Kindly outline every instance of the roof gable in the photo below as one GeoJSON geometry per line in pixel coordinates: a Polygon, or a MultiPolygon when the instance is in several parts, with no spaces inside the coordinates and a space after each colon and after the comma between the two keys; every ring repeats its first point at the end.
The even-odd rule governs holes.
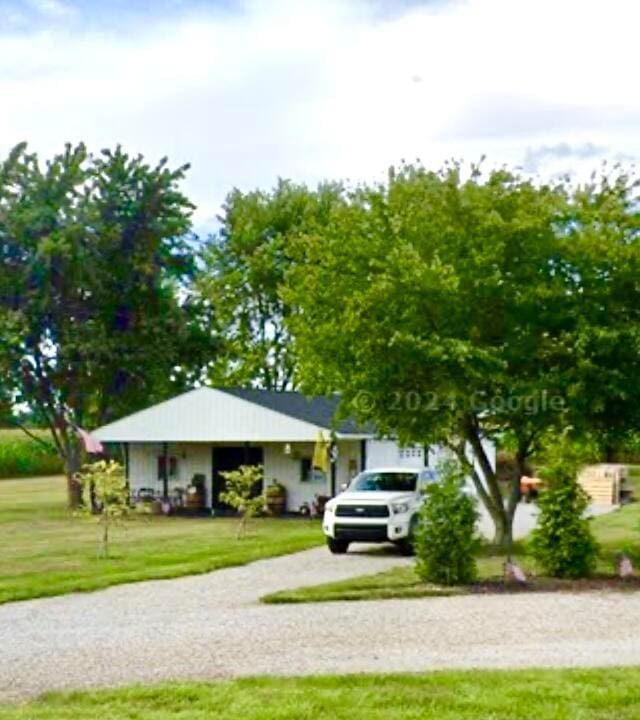
{"type": "Polygon", "coordinates": [[[108,442],[261,442],[315,441],[319,429],[329,429],[337,402],[327,398],[307,400],[298,393],[270,393],[263,391],[233,389],[225,390],[202,387],[188,392],[99,428],[93,433],[98,439],[108,442]]]}
{"type": "Polygon", "coordinates": [[[220,388],[221,392],[228,393],[264,407],[284,414],[326,429],[332,429],[341,434],[365,434],[367,430],[359,429],[353,420],[348,419],[337,422],[334,421],[340,401],[339,395],[308,397],[299,392],[293,391],[273,391],[249,388],[220,388]]]}

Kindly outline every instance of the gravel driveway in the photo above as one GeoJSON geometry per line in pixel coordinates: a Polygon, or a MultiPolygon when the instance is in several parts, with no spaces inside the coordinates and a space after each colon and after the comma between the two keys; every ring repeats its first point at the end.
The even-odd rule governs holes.
{"type": "Polygon", "coordinates": [[[284,606],[260,606],[256,600],[267,592],[380,571],[408,561],[395,555],[366,548],[337,558],[320,548],[199,576],[126,585],[88,594],[79,594],[0,606],[0,700],[29,696],[50,689],[82,688],[186,678],[205,679],[258,674],[303,674],[329,672],[408,671],[456,667],[559,666],[640,664],[640,594],[597,593],[576,595],[482,596],[284,606]]]}

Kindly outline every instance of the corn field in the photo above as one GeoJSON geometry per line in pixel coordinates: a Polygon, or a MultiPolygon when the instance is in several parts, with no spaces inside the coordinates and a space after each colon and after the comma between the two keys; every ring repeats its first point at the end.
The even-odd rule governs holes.
{"type": "MultiPolygon", "coordinates": [[[[62,463],[53,449],[49,451],[37,442],[18,429],[0,429],[0,478],[10,478],[30,476],[38,476],[58,474],[62,472],[62,463]]],[[[32,431],[44,440],[49,441],[49,432],[41,430],[32,431]]]]}

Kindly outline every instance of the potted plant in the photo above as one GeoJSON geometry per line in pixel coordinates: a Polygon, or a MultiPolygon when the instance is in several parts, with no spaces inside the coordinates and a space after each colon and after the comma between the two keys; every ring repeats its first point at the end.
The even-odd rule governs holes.
{"type": "Polygon", "coordinates": [[[287,501],[287,491],[285,487],[274,478],[271,483],[267,487],[265,491],[265,504],[269,513],[276,516],[281,515],[286,511],[287,501]]]}
{"type": "Polygon", "coordinates": [[[205,490],[206,478],[204,474],[194,474],[191,483],[188,487],[186,493],[186,500],[185,505],[187,510],[196,512],[202,510],[205,504],[205,490]]]}

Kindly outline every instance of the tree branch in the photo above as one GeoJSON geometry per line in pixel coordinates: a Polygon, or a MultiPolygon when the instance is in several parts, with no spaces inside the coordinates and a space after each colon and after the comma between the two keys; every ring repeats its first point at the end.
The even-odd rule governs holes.
{"type": "Polygon", "coordinates": [[[470,444],[474,455],[478,462],[492,499],[499,512],[504,513],[505,510],[503,498],[498,485],[494,471],[483,447],[480,435],[480,430],[476,418],[472,417],[468,417],[464,422],[465,433],[470,444]]]}
{"type": "Polygon", "coordinates": [[[458,445],[454,444],[448,444],[448,446],[458,458],[460,462],[470,475],[475,488],[480,498],[491,514],[499,511],[491,497],[487,492],[481,479],[473,463],[467,458],[465,450],[465,445],[464,441],[458,445]]]}
{"type": "Polygon", "coordinates": [[[16,421],[11,421],[17,429],[19,429],[23,432],[29,437],[35,441],[43,447],[50,451],[55,451],[56,449],[55,445],[46,441],[39,437],[22,424],[16,421]]]}

